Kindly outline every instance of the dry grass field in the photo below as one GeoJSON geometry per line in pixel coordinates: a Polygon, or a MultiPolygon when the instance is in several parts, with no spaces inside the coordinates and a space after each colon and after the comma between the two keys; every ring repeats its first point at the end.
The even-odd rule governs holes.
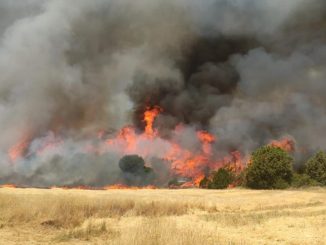
{"type": "Polygon", "coordinates": [[[236,189],[219,191],[190,189],[184,190],[109,190],[105,191],[52,189],[50,190],[1,188],[0,193],[0,244],[114,244],[129,245],[202,244],[326,244],[326,189],[293,190],[281,191],[257,191],[236,189]]]}

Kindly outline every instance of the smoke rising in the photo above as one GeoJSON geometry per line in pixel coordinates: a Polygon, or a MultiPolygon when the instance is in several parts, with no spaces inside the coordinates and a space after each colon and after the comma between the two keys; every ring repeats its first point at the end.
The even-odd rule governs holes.
{"type": "Polygon", "coordinates": [[[296,156],[298,164],[304,160],[307,152],[323,149],[326,142],[323,135],[326,129],[325,86],[326,44],[326,5],[323,0],[274,0],[217,0],[199,1],[127,0],[115,1],[107,0],[81,1],[44,0],[14,1],[2,0],[0,6],[0,124],[2,134],[0,138],[0,182],[34,186],[75,185],[101,186],[118,183],[122,178],[119,161],[124,154],[122,149],[96,154],[88,150],[89,145],[99,144],[96,134],[103,129],[108,137],[126,125],[134,125],[138,132],[143,132],[145,125],[143,114],[149,107],[160,106],[162,111],[155,121],[155,126],[162,138],[153,141],[141,140],[137,147],[149,150],[148,160],[158,176],[164,177],[159,184],[164,184],[171,175],[166,171],[167,166],[161,158],[169,147],[168,140],[172,138],[191,151],[196,151],[199,146],[195,130],[206,130],[214,134],[217,138],[212,147],[214,157],[222,157],[237,149],[246,155],[257,147],[283,137],[291,137],[296,143],[296,156]],[[21,156],[14,164],[8,154],[14,145],[22,149],[21,156]],[[176,137],[174,128],[182,124],[185,129],[176,137]],[[40,155],[38,151],[43,148],[50,149],[40,155]]]}

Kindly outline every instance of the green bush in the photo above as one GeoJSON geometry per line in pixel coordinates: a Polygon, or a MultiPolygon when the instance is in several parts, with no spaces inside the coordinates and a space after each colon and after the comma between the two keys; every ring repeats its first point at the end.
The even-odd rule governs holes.
{"type": "Polygon", "coordinates": [[[232,182],[236,185],[235,186],[241,187],[245,187],[246,185],[246,170],[244,170],[234,176],[234,181],[232,182]]]}
{"type": "Polygon", "coordinates": [[[326,156],[325,152],[321,151],[317,153],[314,156],[308,160],[306,164],[305,173],[310,176],[313,180],[318,181],[320,184],[325,185],[326,185],[326,156]]]}
{"type": "Polygon", "coordinates": [[[145,162],[143,158],[141,156],[135,155],[127,155],[123,157],[122,157],[119,162],[119,166],[121,170],[121,180],[124,184],[132,186],[143,186],[151,184],[154,184],[155,180],[155,174],[152,168],[145,166],[145,162]]]}
{"type": "Polygon", "coordinates": [[[281,178],[277,178],[275,181],[275,183],[274,183],[272,188],[275,189],[285,189],[290,187],[290,183],[281,178]]]}
{"type": "Polygon", "coordinates": [[[283,189],[289,186],[291,182],[293,174],[293,158],[286,152],[280,148],[275,147],[271,146],[265,146],[256,150],[252,155],[251,162],[246,171],[246,185],[251,188],[256,189],[283,189]]]}
{"type": "Polygon", "coordinates": [[[212,174],[212,177],[208,184],[208,188],[213,189],[224,189],[228,187],[233,181],[234,180],[234,176],[232,172],[229,170],[225,168],[220,168],[220,169],[212,174]]]}
{"type": "Polygon", "coordinates": [[[143,158],[137,155],[126,155],[120,159],[119,164],[120,169],[124,172],[135,173],[141,173],[145,171],[147,167],[145,167],[145,162],[143,158]]]}
{"type": "Polygon", "coordinates": [[[211,182],[207,177],[205,177],[200,181],[199,186],[201,188],[209,188],[209,186],[211,182]]]}
{"type": "Polygon", "coordinates": [[[296,188],[305,187],[318,186],[319,184],[316,180],[312,179],[309,175],[305,174],[299,174],[295,173],[293,176],[292,182],[291,186],[296,188]]]}

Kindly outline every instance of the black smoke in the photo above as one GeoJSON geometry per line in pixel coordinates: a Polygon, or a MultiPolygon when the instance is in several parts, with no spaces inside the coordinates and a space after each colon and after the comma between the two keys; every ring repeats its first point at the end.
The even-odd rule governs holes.
{"type": "Polygon", "coordinates": [[[232,36],[228,37],[220,36],[198,36],[194,42],[182,53],[181,57],[172,57],[173,61],[182,75],[183,86],[174,86],[179,82],[174,80],[165,78],[153,78],[145,73],[139,73],[135,74],[134,83],[128,87],[128,92],[130,97],[134,103],[134,123],[141,128],[144,126],[142,119],[144,111],[149,107],[160,106],[163,110],[162,121],[165,117],[175,119],[169,123],[162,122],[163,127],[175,127],[178,123],[189,124],[196,124],[202,128],[207,128],[210,120],[219,108],[227,105],[232,101],[233,95],[236,91],[239,76],[235,68],[228,62],[231,56],[235,54],[243,54],[259,45],[259,42],[252,37],[240,36],[232,36]]]}

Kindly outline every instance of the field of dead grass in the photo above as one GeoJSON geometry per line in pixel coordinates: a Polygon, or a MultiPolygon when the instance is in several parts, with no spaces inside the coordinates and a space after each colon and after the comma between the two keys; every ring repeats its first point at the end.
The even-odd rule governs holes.
{"type": "Polygon", "coordinates": [[[49,190],[2,188],[0,192],[0,244],[99,244],[128,245],[135,244],[139,245],[192,244],[320,244],[326,244],[326,189],[319,188],[303,190],[269,191],[256,191],[239,189],[225,190],[221,191],[192,189],[182,190],[109,190],[105,191],[83,190],[71,190],[53,189],[49,190]]]}

